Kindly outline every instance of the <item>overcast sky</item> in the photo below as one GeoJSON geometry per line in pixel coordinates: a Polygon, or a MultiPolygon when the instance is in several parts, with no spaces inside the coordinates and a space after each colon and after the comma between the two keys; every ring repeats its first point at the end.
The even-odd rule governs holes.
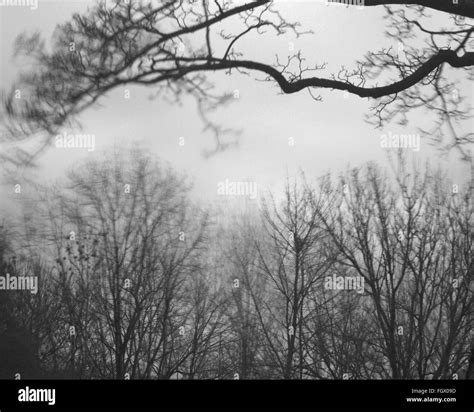
{"type": "MultiPolygon", "coordinates": [[[[259,194],[266,190],[278,190],[286,175],[293,176],[301,169],[312,179],[330,170],[336,173],[344,169],[347,165],[356,166],[368,161],[387,163],[387,154],[391,150],[380,147],[380,136],[387,132],[416,134],[422,120],[412,120],[407,126],[388,125],[381,131],[363,121],[371,102],[352,96],[346,97],[340,92],[322,91],[323,102],[314,102],[306,91],[293,95],[280,95],[277,86],[240,75],[226,76],[221,73],[213,77],[220,90],[227,91],[239,90],[240,98],[216,113],[214,118],[226,126],[242,129],[238,147],[206,158],[202,155],[204,150],[213,148],[213,136],[202,132],[202,126],[193,100],[187,100],[183,106],[173,106],[162,100],[150,100],[153,89],[140,87],[131,88],[131,98],[127,101],[123,96],[123,89],[118,89],[100,101],[101,106],[84,112],[81,118],[83,133],[94,134],[96,138],[96,149],[93,154],[84,149],[59,149],[53,147],[40,158],[40,170],[35,175],[50,179],[59,178],[67,168],[88,156],[93,156],[115,142],[139,142],[178,170],[185,172],[193,179],[195,186],[194,193],[199,199],[212,200],[216,195],[216,184],[226,179],[234,181],[250,180],[258,182],[259,194]],[[178,145],[181,135],[185,140],[185,146],[178,145]],[[294,138],[295,146],[289,146],[289,137],[294,138]]],[[[363,9],[327,6],[321,1],[280,1],[277,6],[284,16],[301,22],[303,28],[312,30],[316,33],[296,40],[291,36],[250,37],[241,43],[239,50],[245,51],[247,59],[253,57],[263,62],[272,63],[276,54],[283,58],[289,54],[289,42],[294,42],[296,50],[300,49],[310,63],[329,63],[326,73],[337,72],[341,65],[350,67],[368,51],[391,46],[390,41],[384,37],[384,11],[380,8],[363,9]]],[[[12,46],[15,36],[24,31],[39,30],[45,38],[49,39],[55,25],[68,19],[74,11],[84,11],[93,2],[81,1],[40,1],[37,11],[24,7],[0,7],[0,24],[1,88],[10,88],[20,67],[12,58],[12,46]]],[[[464,181],[469,175],[469,165],[461,162],[454,150],[448,158],[442,158],[437,151],[430,147],[426,136],[421,136],[421,151],[407,150],[417,163],[429,158],[434,165],[443,164],[454,181],[464,181]]],[[[422,121],[432,121],[425,116],[422,121]]]]}

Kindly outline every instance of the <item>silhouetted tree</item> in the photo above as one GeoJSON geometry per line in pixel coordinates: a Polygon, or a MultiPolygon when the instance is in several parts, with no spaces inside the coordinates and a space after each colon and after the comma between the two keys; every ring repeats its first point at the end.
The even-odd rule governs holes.
{"type": "MultiPolygon", "coordinates": [[[[269,63],[247,58],[239,46],[244,38],[270,32],[278,36],[286,34],[297,36],[310,33],[301,29],[299,23],[286,20],[272,0],[251,0],[242,4],[227,0],[201,1],[165,0],[151,2],[135,1],[101,2],[86,13],[74,15],[70,21],[57,27],[50,52],[38,35],[30,36],[22,35],[17,40],[17,52],[27,55],[35,61],[34,69],[23,73],[4,101],[6,128],[4,139],[18,141],[38,133],[41,139],[38,150],[45,148],[59,129],[114,88],[137,84],[152,86],[159,93],[165,93],[179,100],[184,95],[191,95],[197,99],[204,122],[217,138],[217,151],[226,145],[219,139],[226,130],[209,120],[209,112],[229,100],[230,95],[213,90],[212,73],[222,71],[227,73],[252,72],[263,74],[266,80],[277,84],[282,93],[289,94],[307,91],[318,101],[321,97],[316,94],[323,89],[343,91],[374,101],[372,120],[378,125],[395,118],[404,124],[408,112],[421,107],[436,115],[439,120],[429,135],[438,140],[450,135],[448,146],[456,146],[467,159],[466,145],[474,140],[471,132],[463,133],[455,126],[469,116],[469,102],[463,101],[461,89],[449,72],[453,70],[471,80],[474,53],[470,48],[474,28],[470,22],[474,12],[473,0],[446,1],[438,0],[363,1],[366,7],[394,5],[386,9],[389,19],[388,34],[399,42],[398,50],[387,48],[369,53],[351,70],[343,68],[337,73],[317,76],[313,72],[324,71],[325,63],[308,64],[299,50],[285,60],[269,63]],[[434,11],[446,13],[443,27],[431,27],[435,20],[429,16],[434,11]],[[23,90],[23,99],[14,98],[18,90],[23,90]],[[371,82],[373,78],[383,80],[383,85],[371,82]]],[[[4,159],[25,164],[32,159],[29,152],[16,151],[14,156],[4,155],[4,159]]],[[[349,3],[337,0],[330,3],[349,3]]]]}

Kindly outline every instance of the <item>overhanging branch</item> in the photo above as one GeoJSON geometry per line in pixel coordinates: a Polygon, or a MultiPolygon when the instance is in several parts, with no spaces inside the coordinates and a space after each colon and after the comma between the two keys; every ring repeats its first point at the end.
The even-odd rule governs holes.
{"type": "Polygon", "coordinates": [[[403,79],[385,86],[368,88],[364,87],[360,87],[350,83],[337,80],[314,77],[289,82],[282,73],[273,67],[268,65],[252,61],[241,61],[237,60],[213,62],[208,66],[204,65],[188,68],[188,72],[207,70],[219,70],[235,68],[242,68],[264,72],[274,79],[278,84],[283,92],[287,94],[292,94],[311,87],[332,89],[344,91],[363,97],[378,98],[402,92],[417,84],[434,70],[445,63],[457,68],[474,66],[474,52],[466,53],[459,58],[453,50],[441,50],[428,60],[410,75],[403,79]]]}
{"type": "Polygon", "coordinates": [[[351,5],[377,6],[390,5],[416,5],[426,7],[440,11],[472,18],[474,18],[474,0],[458,0],[457,4],[454,4],[454,0],[418,0],[414,1],[410,0],[357,0],[353,1],[349,0],[329,0],[329,2],[351,5]]]}

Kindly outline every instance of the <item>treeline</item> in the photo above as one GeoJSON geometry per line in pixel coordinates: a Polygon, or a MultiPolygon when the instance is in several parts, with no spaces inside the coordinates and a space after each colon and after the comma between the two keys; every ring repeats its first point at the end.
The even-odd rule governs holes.
{"type": "Polygon", "coordinates": [[[71,171],[62,184],[36,188],[34,198],[20,200],[21,219],[5,219],[0,238],[0,276],[38,276],[39,292],[0,290],[0,378],[167,379],[463,379],[472,374],[473,322],[473,203],[471,188],[451,184],[440,171],[409,169],[400,161],[397,172],[389,174],[373,164],[348,171],[336,179],[326,175],[312,183],[303,178],[288,181],[284,192],[261,202],[257,213],[230,214],[219,218],[192,202],[187,180],[142,151],[116,153],[103,160],[90,161],[71,171]],[[350,287],[357,280],[358,289],[350,287]]]}

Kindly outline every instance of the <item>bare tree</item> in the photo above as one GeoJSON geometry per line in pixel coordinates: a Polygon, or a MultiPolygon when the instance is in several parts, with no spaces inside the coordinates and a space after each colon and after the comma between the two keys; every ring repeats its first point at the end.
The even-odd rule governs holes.
{"type": "Polygon", "coordinates": [[[472,376],[473,284],[473,224],[472,189],[452,184],[441,171],[412,167],[401,159],[390,176],[372,164],[343,173],[338,181],[324,175],[319,184],[289,180],[281,197],[268,198],[257,213],[246,212],[213,227],[204,212],[190,202],[186,180],[139,150],[126,154],[114,151],[104,160],[87,162],[86,167],[72,170],[64,184],[39,190],[41,196],[34,211],[25,206],[26,217],[9,231],[0,231],[0,272],[35,274],[39,280],[38,295],[0,291],[0,343],[12,356],[4,359],[6,378],[14,373],[35,377],[165,379],[452,379],[472,376]],[[16,355],[24,351],[31,369],[16,355]],[[19,352],[9,348],[18,342],[19,352]]]}
{"type": "Polygon", "coordinates": [[[342,258],[342,263],[366,280],[365,316],[372,319],[371,325],[378,325],[378,330],[372,330],[371,345],[381,351],[383,358],[377,369],[382,378],[448,379],[461,374],[468,361],[469,351],[469,332],[472,327],[472,310],[473,298],[469,274],[472,269],[472,201],[468,192],[449,187],[441,177],[431,179],[428,170],[423,174],[416,171],[411,175],[402,167],[397,178],[396,190],[391,189],[387,180],[375,166],[369,166],[364,171],[354,170],[346,175],[339,188],[339,200],[335,203],[329,218],[322,218],[342,258]],[[346,192],[341,189],[345,184],[346,192]]]}
{"type": "Polygon", "coordinates": [[[263,240],[255,245],[259,255],[258,272],[266,278],[267,288],[264,300],[255,303],[274,369],[278,370],[280,375],[287,379],[306,376],[305,361],[307,357],[304,334],[304,320],[312,309],[308,299],[315,293],[316,286],[330,266],[332,257],[321,253],[322,240],[325,236],[315,209],[313,209],[307,192],[295,183],[293,185],[288,181],[281,206],[278,208],[273,198],[270,205],[264,205],[262,215],[265,230],[263,240]]]}
{"type": "Polygon", "coordinates": [[[56,280],[60,287],[60,299],[63,306],[64,326],[62,336],[69,341],[67,358],[71,369],[82,376],[146,378],[154,377],[170,378],[190,353],[186,352],[184,358],[179,357],[178,330],[186,321],[187,285],[194,273],[200,270],[199,254],[203,244],[206,221],[187,199],[188,186],[182,178],[161,166],[138,150],[127,161],[120,152],[112,154],[110,159],[89,162],[84,170],[71,172],[66,190],[53,192],[54,203],[45,204],[45,218],[49,218],[49,238],[54,244],[56,280]]]}
{"type": "Polygon", "coordinates": [[[228,244],[225,248],[224,253],[228,274],[226,281],[230,288],[227,315],[231,328],[227,352],[234,372],[240,379],[257,379],[270,377],[268,359],[268,347],[264,330],[262,330],[262,315],[260,306],[268,296],[267,283],[259,274],[258,266],[259,256],[254,243],[262,238],[262,228],[259,217],[248,212],[233,217],[231,225],[232,229],[227,231],[229,235],[228,244]]]}
{"type": "MultiPolygon", "coordinates": [[[[312,73],[325,70],[325,62],[309,64],[299,51],[286,59],[270,63],[247,59],[239,46],[243,38],[271,32],[278,36],[286,34],[297,36],[310,33],[300,28],[298,22],[288,22],[271,0],[257,0],[236,4],[230,0],[199,1],[163,0],[157,3],[144,1],[102,2],[86,14],[75,14],[71,20],[58,27],[53,37],[52,51],[48,51],[43,40],[37,35],[22,35],[17,40],[17,51],[35,59],[35,70],[22,74],[10,93],[4,97],[6,132],[3,139],[21,141],[35,135],[40,136],[38,152],[48,146],[60,127],[75,119],[80,112],[97,103],[102,96],[120,86],[138,84],[154,87],[158,94],[166,94],[179,101],[183,95],[191,95],[196,98],[207,129],[212,131],[217,139],[217,151],[227,145],[219,139],[226,131],[209,118],[210,111],[229,101],[229,94],[214,90],[211,74],[218,71],[264,74],[264,80],[277,84],[282,93],[289,94],[307,90],[317,101],[322,97],[316,94],[322,89],[338,90],[374,100],[375,121],[379,125],[397,116],[403,122],[408,111],[418,107],[423,107],[438,115],[439,122],[433,130],[439,130],[439,125],[446,125],[452,138],[449,145],[457,147],[467,156],[465,145],[472,142],[472,133],[463,134],[456,129],[457,123],[467,117],[471,106],[460,98],[451,99],[455,82],[450,69],[472,80],[471,68],[474,62],[474,52],[469,50],[473,28],[468,19],[473,17],[473,0],[461,0],[455,4],[448,1],[383,1],[373,0],[363,1],[366,7],[396,5],[387,9],[395,31],[388,34],[401,42],[402,50],[395,51],[390,48],[368,53],[351,71],[343,68],[337,73],[317,76],[312,73]],[[430,27],[429,12],[444,11],[450,27],[430,27]],[[19,89],[28,98],[14,99],[19,89]],[[374,78],[383,80],[384,86],[369,81],[374,78]],[[414,32],[418,41],[407,45],[414,32]],[[447,48],[443,43],[443,38],[451,42],[447,48]],[[449,23],[449,17],[457,17],[449,23]]],[[[11,161],[26,163],[34,158],[31,153],[18,149],[13,156],[3,156],[11,161]]],[[[341,0],[332,3],[349,3],[341,0]]],[[[442,134],[434,136],[439,140],[442,134]]]]}

